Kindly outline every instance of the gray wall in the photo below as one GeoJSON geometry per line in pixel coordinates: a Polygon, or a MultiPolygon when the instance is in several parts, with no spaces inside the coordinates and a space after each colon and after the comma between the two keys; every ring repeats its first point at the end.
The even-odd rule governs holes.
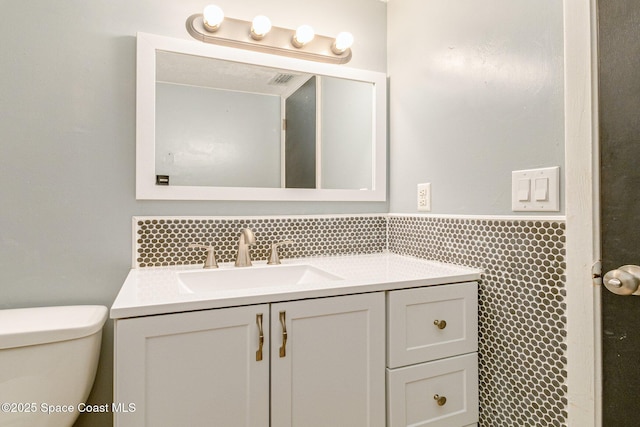
{"type": "MultiPolygon", "coordinates": [[[[396,0],[388,2],[388,72],[390,76],[390,174],[391,212],[416,212],[416,184],[424,182],[432,183],[432,214],[511,214],[511,171],[560,165],[562,177],[564,164],[563,93],[563,3],[553,0],[457,0],[442,2],[430,0],[396,0]]],[[[562,189],[560,206],[564,209],[562,189]]]]}
{"type": "MultiPolygon", "coordinates": [[[[136,202],[135,197],[135,33],[139,31],[187,39],[185,21],[188,16],[201,10],[209,2],[154,0],[56,0],[3,1],[0,17],[0,38],[2,42],[0,92],[0,250],[0,308],[89,303],[111,305],[129,269],[131,260],[131,216],[136,215],[204,215],[387,212],[387,203],[136,202]]],[[[313,25],[319,34],[331,35],[347,29],[356,37],[352,67],[385,72],[386,65],[386,3],[370,0],[316,0],[304,2],[304,8],[296,0],[246,1],[218,0],[228,16],[248,20],[257,14],[268,14],[276,26],[294,28],[304,21],[313,25]]],[[[112,327],[109,321],[104,337],[100,368],[91,401],[97,403],[112,402],[112,327]]],[[[96,415],[83,418],[79,425],[110,426],[110,416],[96,415]]]]}
{"type": "Polygon", "coordinates": [[[284,162],[285,170],[285,188],[306,189],[317,188],[316,175],[316,167],[317,159],[316,150],[317,128],[318,120],[317,115],[317,77],[313,76],[285,99],[285,118],[286,122],[285,143],[285,158],[284,162]]]}
{"type": "MultiPolygon", "coordinates": [[[[135,33],[139,31],[187,39],[184,23],[186,17],[201,10],[208,2],[153,0],[62,0],[55,2],[32,0],[4,2],[0,19],[0,38],[2,42],[0,95],[0,308],[86,303],[111,304],[131,265],[131,215],[214,215],[388,212],[388,203],[136,202],[134,183],[135,145],[135,33]]],[[[393,0],[388,3],[391,128],[391,212],[415,212],[416,183],[432,182],[434,213],[506,214],[510,213],[510,170],[563,164],[562,3],[551,0],[512,0],[435,2],[431,0],[393,0]]],[[[293,28],[303,22],[311,23],[319,34],[331,35],[347,29],[355,34],[354,57],[348,66],[384,72],[387,64],[386,3],[375,0],[313,0],[301,3],[293,0],[247,1],[218,0],[228,16],[248,20],[257,14],[267,14],[277,26],[293,28]]],[[[112,326],[107,324],[100,368],[91,402],[111,402],[112,326]]],[[[98,415],[83,418],[78,425],[108,426],[111,417],[98,415]]]]}
{"type": "Polygon", "coordinates": [[[227,187],[281,187],[281,96],[269,95],[158,82],[156,86],[156,132],[155,136],[156,164],[155,174],[170,175],[170,185],[216,186],[227,187]]]}

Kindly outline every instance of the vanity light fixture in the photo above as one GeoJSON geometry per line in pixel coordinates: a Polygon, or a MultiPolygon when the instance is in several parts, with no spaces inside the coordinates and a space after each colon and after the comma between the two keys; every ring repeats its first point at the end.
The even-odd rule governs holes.
{"type": "Polygon", "coordinates": [[[208,5],[203,12],[203,26],[207,31],[212,32],[217,31],[220,27],[220,25],[224,19],[224,14],[223,10],[219,7],[215,5],[208,5]]]}
{"type": "Polygon", "coordinates": [[[296,31],[292,38],[292,44],[297,48],[301,48],[314,39],[315,33],[312,27],[308,25],[301,25],[296,31]]]}
{"type": "Polygon", "coordinates": [[[258,15],[253,19],[250,33],[252,38],[255,40],[262,40],[267,33],[271,30],[272,26],[271,22],[268,17],[262,15],[258,15]]]}
{"type": "Polygon", "coordinates": [[[204,42],[286,56],[321,62],[340,64],[347,63],[352,58],[351,46],[353,42],[353,36],[349,33],[340,33],[335,39],[327,36],[316,35],[310,25],[302,25],[295,30],[272,26],[270,20],[266,16],[260,15],[256,16],[252,22],[229,18],[225,17],[222,9],[214,5],[208,5],[201,14],[195,14],[189,17],[186,22],[186,28],[190,35],[196,39],[204,42]]]}
{"type": "Polygon", "coordinates": [[[343,53],[352,46],[354,39],[352,34],[348,32],[340,32],[337,36],[331,48],[334,53],[339,55],[343,53]]]}

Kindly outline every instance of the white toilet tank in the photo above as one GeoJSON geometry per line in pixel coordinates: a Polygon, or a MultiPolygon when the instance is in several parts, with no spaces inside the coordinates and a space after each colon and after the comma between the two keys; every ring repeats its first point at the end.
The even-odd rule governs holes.
{"type": "Polygon", "coordinates": [[[71,426],[81,411],[93,385],[100,352],[102,329],[107,317],[107,308],[103,306],[63,306],[0,310],[0,406],[0,426],[23,426],[64,427],[71,426]]]}

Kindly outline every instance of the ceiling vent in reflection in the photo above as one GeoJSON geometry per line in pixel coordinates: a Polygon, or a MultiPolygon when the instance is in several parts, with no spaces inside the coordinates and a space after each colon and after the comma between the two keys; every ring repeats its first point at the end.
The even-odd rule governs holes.
{"type": "Polygon", "coordinates": [[[268,85],[285,85],[295,77],[295,74],[279,73],[269,81],[268,85]]]}

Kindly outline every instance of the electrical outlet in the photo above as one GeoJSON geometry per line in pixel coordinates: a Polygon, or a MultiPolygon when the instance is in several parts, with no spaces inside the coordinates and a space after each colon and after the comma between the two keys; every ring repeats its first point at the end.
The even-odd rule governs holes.
{"type": "Polygon", "coordinates": [[[418,184],[417,189],[417,207],[418,211],[431,211],[431,183],[423,183],[422,184],[418,184]]]}

